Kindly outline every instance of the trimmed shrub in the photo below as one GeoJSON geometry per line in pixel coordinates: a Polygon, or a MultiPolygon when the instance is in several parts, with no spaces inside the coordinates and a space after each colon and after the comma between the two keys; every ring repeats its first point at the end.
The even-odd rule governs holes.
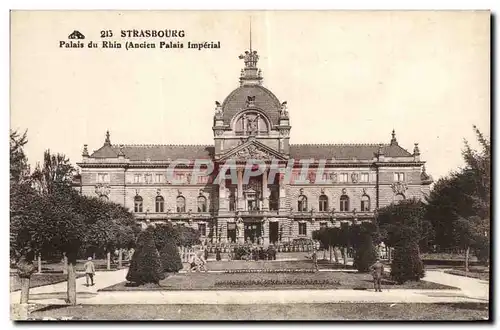
{"type": "Polygon", "coordinates": [[[163,247],[160,251],[160,255],[162,266],[163,272],[177,272],[183,268],[183,267],[178,250],[174,242],[170,240],[166,240],[163,247]]]}
{"type": "Polygon", "coordinates": [[[372,236],[368,233],[361,234],[359,243],[356,250],[353,263],[355,268],[360,272],[365,273],[369,271],[371,265],[375,263],[377,257],[377,253],[373,241],[372,236]]]}
{"type": "Polygon", "coordinates": [[[159,281],[165,278],[165,276],[162,270],[162,265],[160,257],[155,245],[153,232],[151,228],[148,228],[140,233],[137,240],[136,248],[131,261],[129,270],[126,279],[139,285],[150,283],[159,284],[159,281]]]}
{"type": "Polygon", "coordinates": [[[406,241],[395,247],[393,259],[391,266],[391,278],[399,284],[405,283],[407,281],[419,281],[425,274],[423,262],[420,258],[418,243],[414,241],[406,241]]]}

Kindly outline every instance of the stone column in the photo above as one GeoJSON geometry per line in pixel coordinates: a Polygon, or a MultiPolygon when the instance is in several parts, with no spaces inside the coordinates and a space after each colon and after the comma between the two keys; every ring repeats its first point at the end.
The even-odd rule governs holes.
{"type": "Polygon", "coordinates": [[[263,196],[262,200],[263,204],[262,206],[262,210],[269,210],[269,195],[270,195],[268,187],[268,171],[266,170],[262,175],[262,192],[263,196]]]}
{"type": "Polygon", "coordinates": [[[220,183],[219,186],[219,197],[218,204],[219,202],[218,209],[221,211],[225,211],[229,210],[229,206],[228,205],[227,200],[229,196],[226,196],[226,190],[225,183],[225,179],[223,178],[220,183]]]}
{"type": "Polygon", "coordinates": [[[269,220],[266,218],[265,217],[262,225],[263,227],[263,243],[264,247],[267,247],[269,244],[269,220]]]}
{"type": "Polygon", "coordinates": [[[238,210],[242,210],[244,209],[243,190],[243,169],[239,168],[238,170],[237,168],[237,176],[238,180],[237,189],[237,208],[238,210]]]}
{"type": "Polygon", "coordinates": [[[221,241],[222,243],[226,243],[228,242],[227,225],[227,221],[224,220],[222,224],[221,237],[221,241]]]}
{"type": "Polygon", "coordinates": [[[240,244],[244,244],[244,224],[241,218],[240,218],[236,220],[237,234],[237,242],[240,244]]]}
{"type": "Polygon", "coordinates": [[[286,187],[284,179],[285,178],[285,174],[281,174],[279,178],[279,206],[280,214],[288,210],[286,204],[286,197],[287,199],[286,192],[286,187]]]}

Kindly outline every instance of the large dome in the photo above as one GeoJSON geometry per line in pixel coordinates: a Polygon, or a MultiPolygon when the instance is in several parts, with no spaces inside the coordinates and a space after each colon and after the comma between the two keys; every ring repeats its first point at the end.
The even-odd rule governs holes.
{"type": "Polygon", "coordinates": [[[233,117],[238,113],[246,109],[260,109],[269,119],[273,125],[279,125],[279,116],[281,108],[281,104],[276,96],[270,91],[260,85],[243,85],[229,94],[222,104],[223,120],[225,124],[229,124],[233,117]],[[250,105],[248,104],[249,98],[254,98],[250,105]]]}

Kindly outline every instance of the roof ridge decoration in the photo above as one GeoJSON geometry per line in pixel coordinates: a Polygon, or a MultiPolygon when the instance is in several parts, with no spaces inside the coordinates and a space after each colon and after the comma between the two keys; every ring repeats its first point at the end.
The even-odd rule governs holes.
{"type": "Polygon", "coordinates": [[[111,146],[110,135],[109,130],[106,131],[106,136],[104,144],[104,146],[111,146]]]}
{"type": "Polygon", "coordinates": [[[371,143],[341,143],[337,144],[323,143],[305,143],[303,144],[290,144],[290,146],[370,146],[377,147],[381,145],[386,146],[390,146],[389,144],[371,143]]]}
{"type": "Polygon", "coordinates": [[[120,146],[127,147],[184,147],[188,146],[189,147],[213,147],[213,145],[207,144],[123,144],[120,146]]]}

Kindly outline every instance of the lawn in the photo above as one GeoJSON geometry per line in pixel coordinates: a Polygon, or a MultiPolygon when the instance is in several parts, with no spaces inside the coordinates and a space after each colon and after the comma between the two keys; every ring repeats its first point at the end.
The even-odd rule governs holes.
{"type": "Polygon", "coordinates": [[[479,270],[481,269],[475,269],[471,267],[469,270],[469,272],[465,272],[465,268],[456,269],[446,270],[444,272],[449,274],[462,276],[474,278],[486,281],[489,281],[490,275],[489,271],[479,270]]]}
{"type": "Polygon", "coordinates": [[[480,320],[484,321],[488,319],[488,304],[470,303],[442,304],[393,304],[371,303],[345,303],[341,304],[284,304],[262,305],[140,305],[105,305],[49,306],[40,308],[29,315],[31,320],[41,320],[45,318],[58,319],[87,320],[416,320],[480,320]]]}
{"type": "MultiPolygon", "coordinates": [[[[294,289],[349,289],[364,290],[373,288],[372,279],[371,274],[365,274],[341,272],[317,272],[315,273],[241,273],[236,274],[222,273],[197,273],[171,274],[165,279],[160,282],[160,286],[153,285],[139,286],[132,286],[125,281],[100,290],[101,291],[142,291],[187,290],[223,290],[227,289],[236,290],[245,290],[294,289]]],[[[423,281],[415,282],[409,282],[402,285],[397,285],[385,279],[382,283],[383,287],[388,287],[396,289],[456,289],[456,288],[435,283],[423,281]]]]}
{"type": "MultiPolygon", "coordinates": [[[[314,267],[312,260],[282,261],[266,261],[262,260],[258,261],[250,261],[234,260],[230,262],[224,261],[208,261],[207,266],[208,270],[231,270],[254,269],[267,269],[271,270],[284,269],[313,269],[314,267]]],[[[344,269],[344,264],[330,264],[329,262],[320,260],[318,263],[318,269],[344,269]]],[[[352,269],[352,266],[347,266],[346,269],[352,269]]]]}
{"type": "MultiPolygon", "coordinates": [[[[67,280],[67,274],[33,274],[30,281],[30,288],[33,288],[41,286],[63,282],[67,280]]],[[[20,278],[16,275],[12,276],[11,274],[10,279],[10,292],[16,291],[21,289],[20,278]]],[[[85,276],[81,273],[77,273],[76,276],[77,278],[85,276]]]]}

